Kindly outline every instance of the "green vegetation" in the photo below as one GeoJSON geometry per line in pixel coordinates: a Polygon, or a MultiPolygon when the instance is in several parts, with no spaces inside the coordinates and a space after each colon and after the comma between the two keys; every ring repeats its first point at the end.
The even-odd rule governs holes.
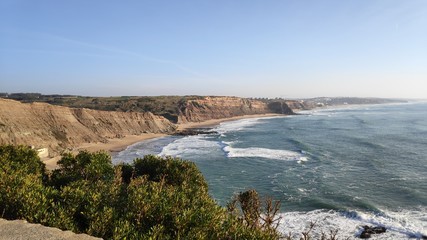
{"type": "Polygon", "coordinates": [[[91,153],[83,151],[76,155],[66,153],[58,163],[59,168],[48,173],[35,152],[26,146],[0,146],[0,216],[7,219],[25,219],[31,222],[87,234],[108,239],[276,239],[280,237],[276,230],[279,219],[274,217],[280,205],[270,199],[265,206],[265,211],[261,211],[262,205],[257,193],[253,190],[237,195],[226,209],[218,206],[208,194],[207,183],[194,163],[174,158],[162,158],[150,155],[140,159],[135,159],[133,164],[121,164],[113,167],[109,154],[102,152],[91,153]]]}

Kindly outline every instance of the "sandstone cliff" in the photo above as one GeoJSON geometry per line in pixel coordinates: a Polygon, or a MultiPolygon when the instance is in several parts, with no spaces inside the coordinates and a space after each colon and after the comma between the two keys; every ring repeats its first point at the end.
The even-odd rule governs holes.
{"type": "MultiPolygon", "coordinates": [[[[13,100],[0,98],[0,144],[20,144],[31,145],[37,148],[47,148],[50,157],[55,156],[62,151],[69,148],[75,148],[85,143],[105,143],[114,138],[119,138],[125,135],[138,135],[142,133],[172,133],[176,127],[174,123],[200,122],[208,120],[247,115],[272,113],[285,114],[294,114],[286,101],[265,101],[235,97],[212,97],[188,96],[186,97],[162,97],[150,99],[140,98],[121,98],[136,104],[139,108],[123,111],[106,111],[83,108],[67,107],[38,102],[28,103],[23,103],[13,100]],[[163,114],[162,109],[167,109],[167,115],[171,118],[167,119],[165,117],[142,111],[146,105],[138,106],[138,102],[146,104],[145,101],[149,101],[152,108],[163,114]]],[[[106,106],[114,105],[118,100],[116,98],[99,100],[106,106]]],[[[94,108],[100,106],[92,99],[83,99],[90,102],[94,108]]],[[[44,153],[40,151],[39,155],[44,153]]]]}
{"type": "Polygon", "coordinates": [[[178,119],[178,123],[194,122],[198,122],[213,119],[228,118],[237,116],[258,114],[275,113],[282,113],[270,109],[267,103],[257,100],[234,97],[201,97],[193,99],[189,99],[182,103],[179,110],[178,119]]]}
{"type": "Polygon", "coordinates": [[[67,148],[72,148],[81,145],[82,143],[97,142],[108,142],[108,139],[120,137],[124,135],[137,135],[145,132],[156,133],[168,133],[174,131],[175,126],[166,119],[149,113],[101,111],[78,108],[70,108],[41,103],[24,104],[13,100],[0,99],[0,144],[19,144],[32,145],[38,148],[49,148],[49,152],[57,153],[67,148]]]}

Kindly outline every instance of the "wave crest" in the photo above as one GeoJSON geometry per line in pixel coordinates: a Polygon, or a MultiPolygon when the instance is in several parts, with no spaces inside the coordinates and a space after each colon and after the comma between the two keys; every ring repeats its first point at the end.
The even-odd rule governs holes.
{"type": "Polygon", "coordinates": [[[308,212],[289,212],[280,214],[281,219],[281,223],[278,230],[286,235],[290,234],[297,240],[300,233],[307,229],[307,225],[311,222],[316,223],[316,226],[313,230],[312,235],[315,239],[320,238],[322,232],[327,233],[333,230],[338,230],[338,239],[357,239],[361,232],[362,226],[366,225],[375,226],[383,226],[387,229],[386,233],[375,235],[375,239],[406,239],[411,238],[420,239],[427,234],[427,223],[425,220],[425,209],[418,210],[404,210],[396,212],[388,211],[383,211],[382,214],[353,211],[344,212],[331,210],[316,210],[308,212]]]}
{"type": "Polygon", "coordinates": [[[303,162],[309,160],[304,154],[287,150],[283,150],[263,148],[256,147],[242,148],[234,148],[228,145],[223,148],[226,153],[228,158],[249,157],[258,157],[263,158],[280,160],[293,161],[303,162]]]}

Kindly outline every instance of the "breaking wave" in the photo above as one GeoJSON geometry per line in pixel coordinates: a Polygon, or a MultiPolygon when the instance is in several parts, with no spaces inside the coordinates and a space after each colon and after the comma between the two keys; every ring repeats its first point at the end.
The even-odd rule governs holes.
{"type": "Polygon", "coordinates": [[[230,132],[237,132],[241,131],[246,130],[256,125],[264,122],[269,119],[278,118],[283,118],[283,116],[273,116],[275,117],[270,117],[252,118],[244,119],[233,121],[220,123],[219,126],[216,127],[212,130],[218,132],[223,137],[225,133],[230,132]]]}
{"type": "Polygon", "coordinates": [[[301,153],[291,151],[287,150],[283,150],[263,148],[256,147],[242,148],[234,148],[227,144],[223,149],[226,154],[228,158],[254,157],[280,160],[304,162],[308,160],[306,156],[301,153]]]}
{"type": "Polygon", "coordinates": [[[199,135],[197,136],[190,136],[178,139],[167,145],[163,147],[162,151],[157,155],[162,156],[167,156],[182,157],[196,154],[197,155],[208,154],[212,154],[212,151],[220,148],[219,142],[208,140],[204,135],[199,135]]]}
{"type": "Polygon", "coordinates": [[[334,230],[338,230],[338,239],[357,239],[361,232],[363,226],[367,225],[372,226],[383,226],[388,230],[384,233],[373,236],[374,239],[421,239],[427,235],[426,208],[412,211],[406,210],[396,212],[388,211],[382,211],[379,213],[372,213],[353,211],[317,210],[306,212],[289,212],[280,214],[281,222],[278,230],[287,236],[290,233],[296,239],[301,236],[301,232],[306,231],[310,222],[316,225],[311,233],[315,239],[320,239],[321,233],[329,233],[334,230]]]}

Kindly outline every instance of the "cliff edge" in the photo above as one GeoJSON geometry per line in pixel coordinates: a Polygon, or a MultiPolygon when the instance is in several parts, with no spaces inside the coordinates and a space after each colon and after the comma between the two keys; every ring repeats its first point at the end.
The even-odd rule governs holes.
{"type": "Polygon", "coordinates": [[[266,114],[270,113],[287,114],[293,114],[292,110],[285,103],[269,104],[259,100],[235,97],[198,97],[200,98],[189,99],[179,105],[178,123],[198,122],[215,119],[228,118],[245,115],[266,114]]]}

